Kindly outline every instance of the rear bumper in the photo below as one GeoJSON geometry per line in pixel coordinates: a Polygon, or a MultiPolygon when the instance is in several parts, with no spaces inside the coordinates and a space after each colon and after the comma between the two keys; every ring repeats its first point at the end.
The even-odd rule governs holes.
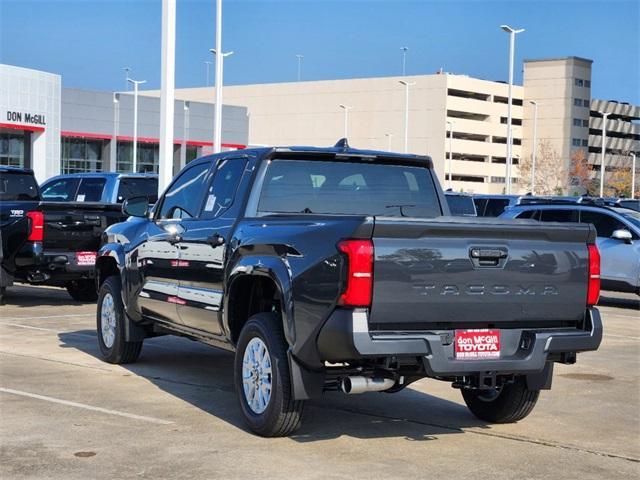
{"type": "Polygon", "coordinates": [[[498,359],[474,360],[458,360],[454,358],[453,330],[426,332],[422,331],[382,332],[369,332],[366,310],[336,310],[325,324],[318,338],[318,347],[321,357],[328,361],[345,361],[373,357],[400,356],[411,356],[422,357],[425,369],[429,376],[460,376],[483,372],[510,373],[531,373],[543,371],[547,361],[559,358],[560,354],[597,350],[601,342],[603,330],[599,311],[594,308],[588,309],[584,329],[501,329],[501,345],[502,357],[498,359]]]}
{"type": "Polygon", "coordinates": [[[25,244],[16,256],[16,269],[15,278],[30,283],[54,285],[62,285],[70,280],[87,279],[95,278],[95,265],[78,265],[76,261],[76,251],[44,251],[40,242],[30,242],[25,244]]]}

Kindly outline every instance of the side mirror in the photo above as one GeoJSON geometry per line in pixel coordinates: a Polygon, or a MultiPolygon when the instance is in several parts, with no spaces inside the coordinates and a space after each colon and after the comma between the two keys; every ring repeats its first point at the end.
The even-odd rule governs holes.
{"type": "Polygon", "coordinates": [[[628,230],[624,229],[619,229],[612,232],[611,238],[614,239],[624,241],[627,243],[630,243],[632,239],[632,235],[628,230]]]}
{"type": "Polygon", "coordinates": [[[135,197],[132,197],[124,201],[122,207],[122,211],[125,215],[144,218],[147,217],[149,210],[149,201],[148,197],[144,196],[139,196],[135,197]]]}

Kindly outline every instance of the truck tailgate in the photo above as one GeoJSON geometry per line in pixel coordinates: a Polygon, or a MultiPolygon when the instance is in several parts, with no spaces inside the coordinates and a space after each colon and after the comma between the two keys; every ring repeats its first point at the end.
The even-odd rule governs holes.
{"type": "Polygon", "coordinates": [[[435,329],[464,328],[562,326],[582,321],[585,315],[588,269],[588,244],[595,241],[595,232],[588,224],[540,223],[526,220],[504,221],[493,219],[454,219],[447,217],[431,220],[376,217],[373,237],[375,252],[373,299],[369,321],[371,328],[435,329]]]}
{"type": "Polygon", "coordinates": [[[120,206],[116,205],[88,202],[42,202],[39,207],[44,213],[44,251],[58,250],[63,251],[97,251],[99,247],[102,233],[106,227],[124,219],[120,206]]]}

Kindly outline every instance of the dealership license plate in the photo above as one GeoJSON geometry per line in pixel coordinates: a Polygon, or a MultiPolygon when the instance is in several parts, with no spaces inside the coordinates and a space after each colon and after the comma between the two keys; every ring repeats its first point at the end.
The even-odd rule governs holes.
{"type": "Polygon", "coordinates": [[[467,330],[455,330],[455,358],[465,360],[488,359],[500,358],[500,330],[496,329],[471,329],[467,330]]]}
{"type": "Polygon", "coordinates": [[[96,261],[96,252],[76,252],[76,261],[77,265],[95,265],[96,261]]]}

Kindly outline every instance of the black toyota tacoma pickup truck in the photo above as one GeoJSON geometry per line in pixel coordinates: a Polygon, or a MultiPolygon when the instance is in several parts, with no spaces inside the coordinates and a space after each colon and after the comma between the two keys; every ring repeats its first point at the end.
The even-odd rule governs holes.
{"type": "Polygon", "coordinates": [[[37,184],[32,170],[7,167],[0,167],[0,205],[2,257],[0,264],[0,296],[15,281],[26,283],[66,287],[72,298],[82,301],[96,301],[97,295],[94,276],[96,253],[100,245],[102,233],[107,226],[127,219],[122,212],[121,201],[136,192],[152,194],[157,191],[157,179],[146,175],[125,175],[112,173],[75,175],[58,177],[44,183],[41,190],[37,184]]]}
{"type": "Polygon", "coordinates": [[[349,394],[377,391],[396,392],[425,376],[445,381],[459,389],[473,414],[488,422],[515,422],[530,414],[542,389],[550,389],[554,363],[574,364],[577,352],[597,350],[602,336],[602,325],[596,305],[599,293],[599,258],[593,227],[583,224],[558,224],[451,217],[429,157],[350,149],[343,140],[333,148],[296,147],[251,149],[214,155],[193,161],[177,176],[149,214],[146,198],[130,199],[123,207],[132,218],[106,229],[96,266],[100,289],[97,310],[98,345],[105,360],[116,364],[136,361],[145,338],[170,332],[235,352],[235,384],[243,415],[252,431],[265,436],[288,435],[299,425],[305,401],[333,389],[349,394]]]}

